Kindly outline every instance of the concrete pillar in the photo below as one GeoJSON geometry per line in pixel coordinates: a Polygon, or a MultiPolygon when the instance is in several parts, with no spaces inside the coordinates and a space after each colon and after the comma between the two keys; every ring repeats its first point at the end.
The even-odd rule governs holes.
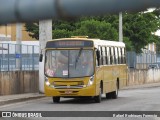
{"type": "Polygon", "coordinates": [[[52,40],[52,20],[43,20],[45,21],[40,21],[39,24],[39,40],[40,52],[40,54],[42,50],[43,57],[43,61],[41,62],[39,62],[39,91],[40,93],[44,93],[44,76],[45,78],[44,73],[44,58],[45,54],[44,56],[44,51],[46,44],[46,43],[48,40],[52,40]]]}
{"type": "Polygon", "coordinates": [[[16,69],[20,70],[21,68],[21,48],[22,34],[22,23],[17,23],[16,26],[16,45],[17,43],[16,48],[16,69]]]}

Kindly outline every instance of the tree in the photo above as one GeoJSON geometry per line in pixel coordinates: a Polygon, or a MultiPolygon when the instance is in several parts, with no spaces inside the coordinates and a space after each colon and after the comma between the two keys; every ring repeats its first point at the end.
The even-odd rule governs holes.
{"type": "Polygon", "coordinates": [[[125,13],[124,18],[123,16],[124,25],[123,23],[124,36],[128,38],[133,46],[133,50],[137,52],[137,53],[141,52],[142,47],[143,48],[150,43],[155,42],[155,44],[158,40],[158,35],[157,37],[154,33],[159,29],[159,20],[154,13],[154,12],[149,13],[139,12],[141,13],[131,14],[125,13]]]}
{"type": "MultiPolygon", "coordinates": [[[[159,55],[160,53],[160,36],[157,36],[159,37],[155,39],[157,39],[156,44],[156,50],[159,55]]],[[[158,18],[160,23],[160,21],[160,8],[156,9],[153,11],[153,15],[154,13],[155,15],[157,18],[157,20],[158,18]]],[[[160,24],[159,25],[158,27],[160,28],[160,24]]]]}
{"type": "Polygon", "coordinates": [[[27,23],[26,25],[25,23],[26,31],[29,32],[29,36],[31,36],[33,38],[37,39],[38,41],[39,37],[39,24],[37,23],[27,23]]]}
{"type": "Polygon", "coordinates": [[[90,37],[88,38],[96,38],[103,39],[112,40],[116,40],[118,39],[118,35],[117,32],[114,27],[113,28],[111,24],[104,21],[99,21],[92,19],[90,20],[86,20],[79,22],[76,24],[77,28],[74,32],[73,30],[73,35],[86,35],[90,37]]]}

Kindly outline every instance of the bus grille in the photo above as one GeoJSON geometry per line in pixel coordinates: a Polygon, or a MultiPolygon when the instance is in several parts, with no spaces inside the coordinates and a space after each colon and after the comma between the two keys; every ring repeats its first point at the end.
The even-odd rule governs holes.
{"type": "Polygon", "coordinates": [[[54,86],[55,89],[79,89],[83,88],[83,85],[69,85],[71,86],[64,85],[60,85],[58,86],[54,86]]]}

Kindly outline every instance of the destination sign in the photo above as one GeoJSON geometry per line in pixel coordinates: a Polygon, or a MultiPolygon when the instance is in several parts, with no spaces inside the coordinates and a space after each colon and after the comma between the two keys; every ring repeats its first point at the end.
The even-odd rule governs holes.
{"type": "Polygon", "coordinates": [[[91,41],[75,40],[61,40],[59,41],[51,41],[47,42],[46,47],[47,48],[67,48],[82,47],[93,47],[93,42],[91,41]]]}

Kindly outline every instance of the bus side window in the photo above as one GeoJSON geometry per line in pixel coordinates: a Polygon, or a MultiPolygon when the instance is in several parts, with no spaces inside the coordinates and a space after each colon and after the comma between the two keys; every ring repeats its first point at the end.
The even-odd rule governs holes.
{"type": "Polygon", "coordinates": [[[108,65],[110,65],[110,47],[106,47],[107,53],[107,57],[108,65]]]}
{"type": "Polygon", "coordinates": [[[124,62],[126,65],[126,49],[124,47],[124,62]]]}
{"type": "Polygon", "coordinates": [[[119,47],[117,47],[117,64],[119,64],[119,47]]]}
{"type": "Polygon", "coordinates": [[[115,64],[118,64],[118,53],[117,49],[119,48],[115,47],[114,51],[115,59],[115,64]]]}
{"type": "Polygon", "coordinates": [[[115,63],[114,59],[115,61],[114,56],[114,47],[111,47],[111,57],[112,61],[111,59],[111,64],[114,64],[115,63]]]}
{"type": "Polygon", "coordinates": [[[123,64],[123,55],[122,48],[120,48],[121,58],[121,64],[123,64]]]}
{"type": "Polygon", "coordinates": [[[102,48],[102,53],[103,61],[103,65],[106,65],[106,53],[104,45],[102,48]]]}
{"type": "Polygon", "coordinates": [[[100,64],[103,65],[103,56],[102,45],[100,48],[100,64]]]}
{"type": "Polygon", "coordinates": [[[109,52],[110,60],[110,64],[113,64],[112,51],[111,47],[109,47],[109,52]]]}
{"type": "Polygon", "coordinates": [[[99,65],[102,65],[103,63],[103,58],[102,51],[102,47],[100,46],[98,46],[99,56],[99,65]]]}
{"type": "Polygon", "coordinates": [[[122,48],[122,56],[123,64],[127,63],[126,62],[126,61],[125,58],[126,60],[125,55],[125,48],[122,48]]]}
{"type": "Polygon", "coordinates": [[[115,49],[117,48],[113,47],[113,52],[114,64],[116,64],[116,58],[115,49]]]}
{"type": "Polygon", "coordinates": [[[122,57],[121,52],[121,48],[118,48],[118,52],[119,54],[118,58],[119,60],[119,64],[122,64],[121,59],[121,55],[122,57]]]}
{"type": "Polygon", "coordinates": [[[97,64],[99,67],[100,63],[100,52],[97,48],[96,53],[97,64]]]}
{"type": "Polygon", "coordinates": [[[110,64],[108,62],[108,54],[107,47],[105,47],[105,55],[106,65],[110,64]]]}

